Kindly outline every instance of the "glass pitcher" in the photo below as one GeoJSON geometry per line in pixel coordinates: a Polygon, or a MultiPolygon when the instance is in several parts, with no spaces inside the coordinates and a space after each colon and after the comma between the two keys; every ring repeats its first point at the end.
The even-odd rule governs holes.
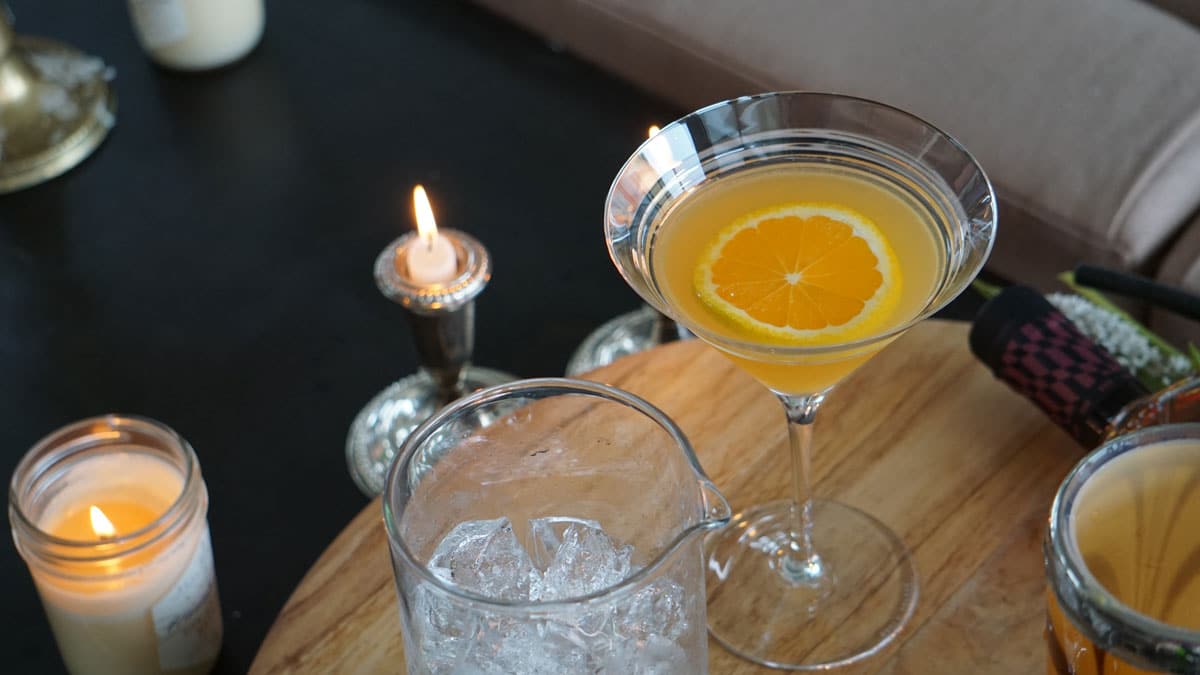
{"type": "Polygon", "coordinates": [[[728,522],[730,506],[703,472],[685,436],[666,415],[638,397],[604,384],[564,379],[536,379],[486,389],[449,406],[412,432],[388,476],[383,497],[384,516],[399,596],[409,675],[428,673],[706,673],[707,649],[702,534],[728,522]]]}

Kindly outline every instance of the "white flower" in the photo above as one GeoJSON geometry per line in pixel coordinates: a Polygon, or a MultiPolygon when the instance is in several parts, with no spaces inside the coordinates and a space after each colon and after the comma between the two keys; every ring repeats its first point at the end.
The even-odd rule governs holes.
{"type": "Polygon", "coordinates": [[[1191,372],[1192,368],[1188,359],[1177,354],[1168,355],[1156,347],[1142,331],[1119,316],[1077,295],[1054,293],[1046,296],[1048,301],[1074,323],[1081,332],[1112,353],[1119,363],[1140,375],[1146,375],[1166,385],[1191,372]]]}
{"type": "Polygon", "coordinates": [[[1190,374],[1194,369],[1192,364],[1187,357],[1180,354],[1174,354],[1169,357],[1166,365],[1169,371],[1182,374],[1190,374]]]}

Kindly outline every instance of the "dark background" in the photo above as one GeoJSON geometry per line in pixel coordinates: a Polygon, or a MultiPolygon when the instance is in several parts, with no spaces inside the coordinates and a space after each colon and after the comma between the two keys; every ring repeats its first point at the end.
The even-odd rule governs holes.
{"type": "MultiPolygon", "coordinates": [[[[245,673],[274,617],[309,566],[367,500],[354,487],[344,465],[344,436],[356,412],[378,391],[416,366],[403,310],[380,296],[371,277],[374,258],[389,241],[412,227],[410,193],[415,182],[427,185],[440,223],[472,233],[494,253],[494,280],[478,301],[478,363],[526,376],[561,374],[574,347],[599,323],[638,304],[607,258],[600,219],[607,187],[650,124],[662,124],[685,112],[640,93],[468,4],[357,0],[325,3],[269,1],[265,40],[244,62],[218,72],[190,76],[156,68],[139,51],[123,2],[12,0],[18,32],[59,37],[117,67],[118,126],[91,160],[58,180],[0,199],[0,470],[6,481],[22,454],[44,434],[74,419],[114,411],[148,415],[172,426],[195,446],[211,493],[210,521],[227,634],[218,673],[245,673]]],[[[12,545],[0,544],[0,672],[39,673],[63,669],[28,573],[12,545]]]]}
{"type": "MultiPolygon", "coordinates": [[[[269,1],[265,40],[245,61],[221,71],[189,76],[156,68],[141,53],[122,2],[12,0],[18,32],[59,37],[117,68],[118,125],[99,151],[81,167],[43,186],[0,198],[0,471],[8,478],[22,454],[44,434],[75,419],[108,412],[136,413],[164,421],[189,440],[198,453],[210,493],[210,521],[225,623],[225,642],[217,673],[245,673],[272,621],[303,574],[366,501],[347,476],[344,437],[357,410],[388,383],[415,370],[415,357],[403,311],[379,295],[372,278],[373,259],[388,242],[411,227],[410,190],[419,181],[429,189],[440,224],[475,234],[494,254],[495,277],[478,302],[477,363],[525,376],[559,375],[576,345],[602,321],[639,305],[606,256],[600,220],[606,188],[651,124],[663,124],[686,112],[631,88],[468,4],[359,0],[324,3],[269,1]]],[[[28,573],[12,545],[0,543],[0,672],[52,673],[63,669],[28,573]]]]}

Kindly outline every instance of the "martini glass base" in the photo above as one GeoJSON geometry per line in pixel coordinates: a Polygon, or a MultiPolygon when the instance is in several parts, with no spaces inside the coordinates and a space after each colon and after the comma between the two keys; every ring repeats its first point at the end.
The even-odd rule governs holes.
{"type": "Polygon", "coordinates": [[[692,337],[684,328],[665,318],[649,305],[644,305],[638,309],[616,317],[603,324],[589,335],[574,352],[566,368],[566,376],[573,377],[609,364],[622,357],[649,349],[672,340],[692,337]],[[663,335],[668,331],[674,334],[663,335]]]}
{"type": "MultiPolygon", "coordinates": [[[[350,474],[355,483],[366,496],[373,497],[381,494],[389,466],[410,433],[443,406],[434,380],[425,371],[419,371],[394,383],[375,396],[358,414],[350,427],[346,444],[346,453],[350,474]]],[[[463,372],[463,395],[488,387],[514,381],[516,377],[500,371],[468,365],[463,372]]]]}
{"type": "Polygon", "coordinates": [[[852,507],[836,502],[817,500],[812,503],[813,541],[825,576],[817,583],[791,581],[779,571],[783,557],[790,553],[791,501],[780,501],[758,506],[735,516],[728,526],[706,538],[708,619],[711,635],[734,654],[766,666],[792,670],[828,671],[860,662],[885,650],[913,615],[918,595],[917,575],[908,551],[901,540],[877,519],[852,507]]]}

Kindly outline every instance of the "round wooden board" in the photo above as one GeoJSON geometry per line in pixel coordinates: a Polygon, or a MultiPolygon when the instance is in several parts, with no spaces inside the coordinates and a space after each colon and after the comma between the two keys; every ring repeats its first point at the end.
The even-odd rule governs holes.
{"type": "MultiPolygon", "coordinates": [[[[853,504],[887,522],[912,549],[921,582],[919,606],[908,628],[889,651],[852,672],[935,675],[1036,673],[1044,670],[1041,540],[1044,517],[1057,484],[1083,453],[1071,439],[1047,422],[1038,410],[1002,386],[968,353],[965,324],[930,320],[914,328],[834,390],[818,417],[813,465],[817,493],[853,504]]],[[[692,440],[704,468],[736,509],[789,495],[784,414],[770,393],[699,341],[688,340],[626,358],[589,376],[642,395],[676,420],[692,440]]],[[[379,500],[375,500],[348,525],[310,570],[279,615],[251,667],[251,673],[404,673],[405,669],[398,611],[379,500]]],[[[774,672],[734,657],[710,639],[710,672],[723,675],[774,672]]]]}

